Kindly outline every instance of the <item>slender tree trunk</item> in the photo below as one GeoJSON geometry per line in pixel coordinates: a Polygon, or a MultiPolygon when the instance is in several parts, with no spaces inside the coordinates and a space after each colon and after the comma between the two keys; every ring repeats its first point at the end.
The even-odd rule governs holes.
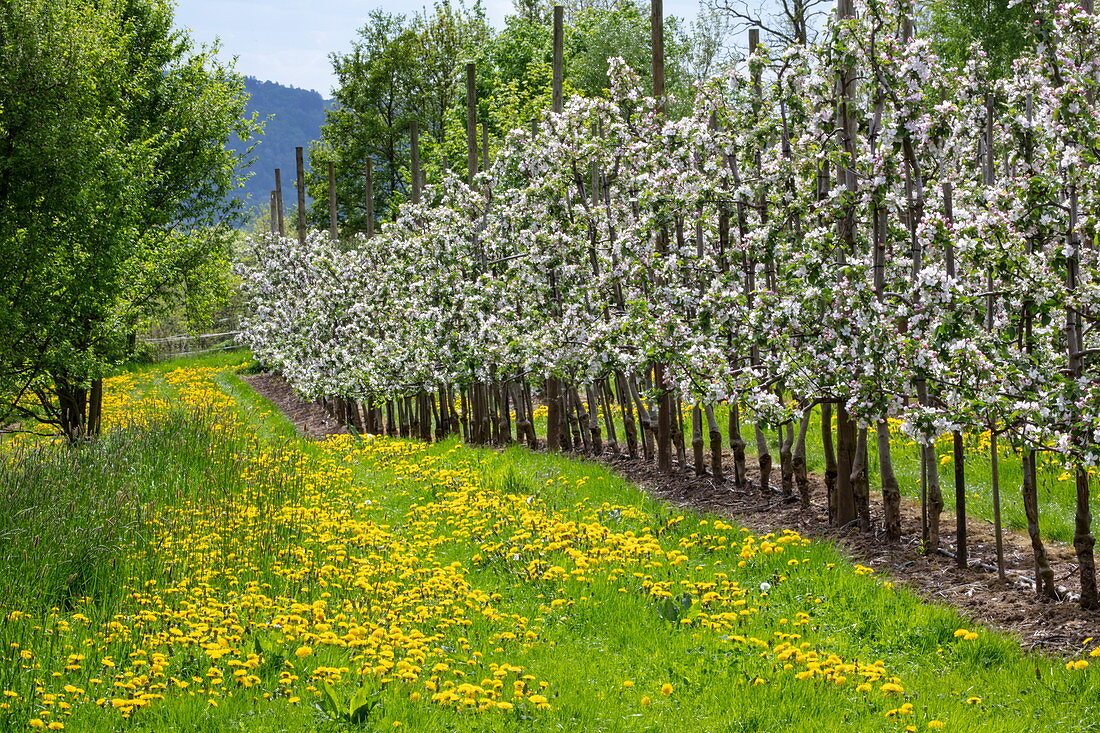
{"type": "Polygon", "coordinates": [[[602,432],[600,424],[600,414],[601,401],[599,397],[597,389],[593,383],[587,383],[585,387],[586,398],[588,403],[588,413],[590,442],[593,455],[598,456],[602,454],[604,449],[603,445],[602,432]]]}
{"type": "Polygon", "coordinates": [[[901,539],[900,491],[898,482],[894,470],[890,442],[890,430],[887,421],[883,420],[877,424],[876,429],[880,476],[884,508],[884,527],[886,535],[888,541],[895,542],[901,539]]]}
{"type": "Polygon", "coordinates": [[[1090,485],[1088,469],[1079,464],[1075,469],[1076,500],[1077,500],[1074,538],[1073,542],[1079,565],[1079,574],[1081,586],[1080,605],[1087,610],[1097,610],[1100,606],[1097,590],[1096,568],[1094,554],[1095,539],[1091,532],[1090,485]]]}
{"type": "Polygon", "coordinates": [[[463,442],[470,443],[470,432],[471,428],[470,421],[470,400],[467,387],[460,390],[460,410],[461,408],[460,423],[461,431],[463,442]]]}
{"type": "Polygon", "coordinates": [[[871,528],[869,500],[869,489],[867,447],[867,428],[858,428],[856,434],[856,443],[852,469],[851,483],[860,529],[864,532],[869,532],[871,528]]]}
{"type": "Polygon", "coordinates": [[[741,432],[739,406],[735,399],[731,399],[729,406],[728,431],[731,450],[733,455],[734,473],[734,485],[739,489],[747,489],[746,445],[741,432]]]}
{"type": "Polygon", "coordinates": [[[1036,591],[1039,596],[1053,599],[1057,597],[1053,574],[1046,551],[1041,539],[1039,525],[1039,510],[1037,494],[1037,476],[1034,450],[1026,449],[1023,458],[1023,467],[1022,497],[1027,523],[1027,530],[1032,546],[1035,564],[1036,584],[1036,591]]]}
{"type": "Polygon", "coordinates": [[[856,455],[856,425],[854,420],[850,418],[844,400],[837,402],[837,443],[836,512],[834,524],[840,527],[845,527],[857,520],[856,502],[852,484],[853,471],[856,455]]]}
{"type": "Polygon", "coordinates": [[[681,401],[678,397],[672,400],[672,410],[675,418],[672,423],[672,442],[676,449],[677,460],[680,470],[686,469],[686,453],[684,423],[682,405],[681,401]]]}
{"type": "Polygon", "coordinates": [[[614,418],[613,408],[608,379],[606,376],[599,379],[595,384],[595,391],[600,404],[607,436],[607,447],[616,456],[621,455],[614,418]]]}
{"type": "Polygon", "coordinates": [[[706,471],[705,466],[705,459],[704,442],[702,430],[702,409],[696,404],[692,409],[692,443],[694,466],[695,473],[699,476],[705,475],[706,471]]]}
{"type": "Polygon", "coordinates": [[[641,435],[644,460],[648,461],[652,460],[654,455],[653,442],[653,437],[656,432],[654,422],[648,409],[640,398],[635,377],[631,376],[627,381],[627,385],[638,414],[638,419],[642,428],[641,435]]]}
{"type": "Polygon", "coordinates": [[[549,377],[546,382],[545,396],[547,407],[547,435],[546,444],[548,452],[558,452],[562,449],[561,438],[561,426],[560,393],[560,381],[555,377],[549,377]]]}
{"type": "Polygon", "coordinates": [[[395,420],[395,416],[394,401],[391,399],[386,401],[386,405],[387,433],[388,437],[396,437],[399,435],[398,426],[395,420]]]}
{"type": "Polygon", "coordinates": [[[991,424],[990,433],[991,488],[994,517],[995,545],[998,573],[998,578],[1002,583],[1006,582],[1001,513],[999,458],[997,432],[991,424]]]}
{"type": "Polygon", "coordinates": [[[88,410],[87,435],[90,437],[96,437],[101,434],[102,412],[103,382],[102,378],[97,378],[92,381],[89,397],[88,410]]]}
{"type": "Polygon", "coordinates": [[[934,441],[928,445],[921,445],[922,474],[925,480],[927,513],[926,526],[924,534],[925,546],[925,554],[934,554],[939,547],[940,535],[940,522],[943,506],[943,500],[939,477],[939,466],[934,441]]]}
{"type": "Polygon", "coordinates": [[[423,442],[430,443],[432,439],[432,419],[430,399],[427,391],[422,390],[418,395],[417,400],[419,407],[419,439],[423,442]]]}
{"type": "Polygon", "coordinates": [[[722,437],[714,412],[714,406],[711,404],[706,404],[704,410],[709,432],[709,436],[711,456],[711,470],[712,476],[716,482],[722,482],[724,478],[722,437]]]}
{"type": "Polygon", "coordinates": [[[759,488],[760,492],[766,494],[771,492],[770,479],[772,467],[772,458],[765,433],[757,423],[754,427],[758,457],[759,473],[759,488]]]}
{"type": "Polygon", "coordinates": [[[624,375],[617,373],[615,377],[616,391],[622,415],[628,456],[633,459],[638,458],[638,438],[633,406],[627,379],[624,375]]]}
{"type": "Polygon", "coordinates": [[[832,402],[822,402],[821,407],[821,434],[825,466],[825,480],[827,495],[828,516],[832,524],[837,524],[837,486],[838,468],[836,455],[834,450],[832,420],[832,402]]]}
{"type": "Polygon", "coordinates": [[[800,499],[800,505],[803,510],[809,510],[811,505],[811,488],[809,483],[806,456],[806,440],[809,424],[811,420],[813,408],[812,406],[805,409],[799,423],[799,428],[792,452],[792,468],[800,499]]]}
{"type": "Polygon", "coordinates": [[[968,562],[966,515],[965,459],[962,433],[954,430],[952,434],[953,444],[953,461],[956,502],[956,529],[957,533],[956,550],[956,563],[959,568],[966,569],[968,562]]]}
{"type": "Polygon", "coordinates": [[[780,424],[779,432],[781,440],[780,445],[781,486],[783,495],[787,497],[793,496],[794,478],[793,457],[794,427],[792,422],[780,424]]]}
{"type": "Polygon", "coordinates": [[[401,438],[408,438],[410,431],[409,419],[406,407],[407,405],[406,398],[402,396],[397,399],[397,407],[399,424],[398,433],[401,438]]]}
{"type": "Polygon", "coordinates": [[[664,376],[665,364],[656,361],[653,365],[653,373],[654,387],[658,394],[657,441],[657,456],[658,470],[662,473],[670,473],[672,469],[672,404],[671,395],[666,388],[664,376]]]}

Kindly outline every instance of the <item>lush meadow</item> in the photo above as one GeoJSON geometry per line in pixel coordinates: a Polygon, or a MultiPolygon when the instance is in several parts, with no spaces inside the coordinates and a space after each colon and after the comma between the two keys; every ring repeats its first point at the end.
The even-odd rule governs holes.
{"type": "Polygon", "coordinates": [[[948,609],[922,604],[873,569],[849,563],[831,547],[788,532],[757,536],[715,516],[701,516],[660,505],[598,466],[518,449],[480,451],[449,441],[429,446],[410,441],[337,436],[317,444],[299,439],[271,407],[247,391],[227,358],[123,374],[108,385],[107,436],[86,447],[8,445],[0,472],[0,725],[7,729],[132,730],[321,730],[360,727],[371,730],[784,730],[1091,730],[1100,710],[1091,640],[1073,660],[1026,656],[1012,639],[969,624],[948,609]]]}

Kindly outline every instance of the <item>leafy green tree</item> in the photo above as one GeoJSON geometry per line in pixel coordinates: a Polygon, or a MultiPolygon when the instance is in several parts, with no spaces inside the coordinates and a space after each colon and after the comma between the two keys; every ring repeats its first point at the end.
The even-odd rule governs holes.
{"type": "Polygon", "coordinates": [[[0,142],[0,285],[0,423],[16,413],[58,426],[72,439],[98,430],[96,386],[104,368],[123,353],[129,333],[174,295],[184,294],[196,309],[222,286],[214,276],[229,240],[225,227],[237,213],[228,195],[239,183],[233,172],[240,156],[225,149],[231,133],[248,138],[254,126],[243,118],[242,80],[214,59],[212,50],[195,51],[186,36],[173,29],[171,5],[163,0],[103,0],[91,4],[72,0],[10,0],[0,5],[0,142]]]}
{"type": "Polygon", "coordinates": [[[338,82],[334,107],[329,111],[320,140],[312,146],[306,186],[315,203],[308,214],[312,223],[328,228],[327,163],[335,163],[339,220],[346,233],[365,230],[364,171],[367,158],[373,163],[375,210],[381,218],[396,211],[397,206],[410,198],[409,151],[409,124],[416,119],[426,175],[436,179],[439,169],[464,159],[464,137],[461,143],[447,131],[456,124],[457,109],[464,103],[464,78],[461,68],[463,61],[484,57],[492,33],[482,10],[439,1],[430,12],[414,16],[371,11],[350,53],[331,55],[338,82]]]}
{"type": "Polygon", "coordinates": [[[987,55],[991,73],[997,77],[1005,77],[1010,70],[1012,62],[1035,44],[1035,36],[1032,30],[1033,9],[1030,3],[1007,0],[931,0],[924,9],[929,33],[934,40],[937,51],[951,64],[962,65],[969,59],[976,45],[987,55]]]}

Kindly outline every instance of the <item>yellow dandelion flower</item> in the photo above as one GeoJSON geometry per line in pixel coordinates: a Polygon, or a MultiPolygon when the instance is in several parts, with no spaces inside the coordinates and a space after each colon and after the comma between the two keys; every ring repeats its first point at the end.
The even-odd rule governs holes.
{"type": "Polygon", "coordinates": [[[673,687],[670,683],[665,683],[661,688],[662,695],[669,696],[673,693],[673,687]]]}
{"type": "Polygon", "coordinates": [[[299,646],[295,652],[295,656],[299,658],[304,658],[310,656],[313,652],[312,647],[308,646],[299,646]]]}
{"type": "Polygon", "coordinates": [[[937,719],[935,719],[928,722],[928,729],[941,729],[945,727],[946,723],[937,719]]]}
{"type": "Polygon", "coordinates": [[[643,696],[640,701],[640,705],[644,707],[651,705],[652,701],[649,696],[643,696]]]}

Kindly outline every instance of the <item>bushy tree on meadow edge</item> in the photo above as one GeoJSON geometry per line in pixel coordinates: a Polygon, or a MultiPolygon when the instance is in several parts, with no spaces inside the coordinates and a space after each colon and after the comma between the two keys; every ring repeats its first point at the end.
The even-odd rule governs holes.
{"type": "Polygon", "coordinates": [[[72,439],[97,431],[98,378],[107,364],[124,354],[127,337],[139,321],[162,307],[165,296],[183,293],[198,307],[219,284],[229,238],[226,226],[238,213],[228,195],[239,183],[234,171],[240,156],[225,147],[231,135],[250,137],[254,125],[242,118],[245,103],[241,77],[214,59],[212,49],[194,49],[186,35],[174,29],[171,5],[163,0],[107,0],[90,4],[69,0],[14,0],[0,4],[0,185],[0,398],[0,424],[21,416],[54,425],[72,439]]]}

